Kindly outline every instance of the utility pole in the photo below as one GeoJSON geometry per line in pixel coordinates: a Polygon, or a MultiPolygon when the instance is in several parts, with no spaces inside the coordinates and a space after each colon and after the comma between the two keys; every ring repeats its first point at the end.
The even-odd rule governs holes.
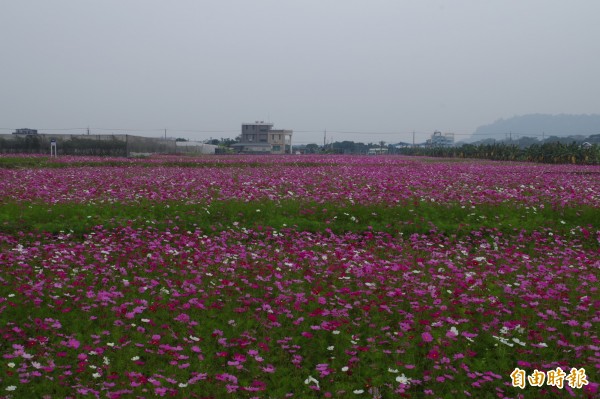
{"type": "Polygon", "coordinates": [[[415,132],[413,129],[412,136],[412,145],[414,149],[415,146],[415,132]]]}
{"type": "Polygon", "coordinates": [[[164,129],[164,138],[166,142],[167,139],[167,129],[164,129]]]}
{"type": "Polygon", "coordinates": [[[325,149],[326,143],[326,128],[324,131],[324,142],[323,146],[325,149]]]}
{"type": "Polygon", "coordinates": [[[90,135],[90,129],[88,125],[87,130],[87,135],[90,135]]]}

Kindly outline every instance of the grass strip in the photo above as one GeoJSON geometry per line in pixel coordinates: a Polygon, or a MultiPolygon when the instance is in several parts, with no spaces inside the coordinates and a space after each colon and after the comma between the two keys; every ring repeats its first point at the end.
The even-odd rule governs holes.
{"type": "Polygon", "coordinates": [[[66,232],[82,235],[90,232],[98,225],[108,227],[129,224],[136,226],[154,225],[158,228],[166,228],[175,225],[183,229],[199,229],[209,232],[218,232],[236,225],[248,228],[267,227],[276,228],[288,227],[306,231],[358,232],[371,230],[392,233],[425,233],[434,230],[450,235],[462,236],[474,230],[491,229],[502,232],[529,231],[550,228],[558,232],[566,232],[582,227],[600,226],[600,213],[595,207],[564,208],[538,207],[525,207],[510,203],[470,207],[454,204],[418,203],[406,206],[390,206],[377,204],[359,205],[309,202],[289,200],[275,202],[266,200],[249,202],[231,200],[202,204],[187,204],[179,202],[161,202],[143,201],[133,204],[111,203],[60,203],[56,204],[36,203],[7,203],[0,206],[0,232],[11,234],[34,232],[45,232],[51,234],[66,232]]]}

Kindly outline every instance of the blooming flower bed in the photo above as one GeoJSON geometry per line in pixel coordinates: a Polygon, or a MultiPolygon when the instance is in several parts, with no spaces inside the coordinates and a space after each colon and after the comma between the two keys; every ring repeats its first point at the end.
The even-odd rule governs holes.
{"type": "MultiPolygon", "coordinates": [[[[311,232],[285,226],[250,226],[234,222],[213,230],[185,229],[174,218],[157,229],[151,220],[145,225],[98,226],[83,235],[26,230],[17,234],[0,233],[0,355],[0,397],[196,397],[200,398],[417,397],[524,397],[555,396],[596,397],[600,362],[599,231],[588,224],[566,229],[543,227],[522,232],[480,227],[454,234],[435,230],[436,219],[427,233],[379,232],[367,228],[337,233],[326,227],[311,232]],[[531,386],[524,389],[512,385],[510,374],[516,369],[547,371],[586,368],[588,384],[580,387],[531,386]]],[[[0,170],[4,202],[94,204],[103,201],[138,203],[140,197],[160,204],[178,200],[214,202],[224,198],[242,201],[304,201],[334,209],[338,199],[384,207],[447,201],[451,207],[473,207],[507,202],[518,207],[536,206],[599,207],[597,168],[471,163],[418,162],[401,158],[311,158],[308,165],[299,164],[308,158],[262,158],[249,168],[233,163],[227,167],[166,165],[164,158],[149,167],[136,160],[131,166],[89,166],[0,170]]]]}
{"type": "Polygon", "coordinates": [[[321,202],[375,203],[389,205],[406,204],[419,200],[441,203],[457,203],[465,205],[494,204],[510,202],[526,206],[548,205],[563,206],[592,205],[597,207],[600,202],[600,170],[597,166],[543,165],[478,162],[427,162],[410,158],[324,157],[239,157],[204,158],[195,162],[177,158],[158,158],[147,162],[130,160],[118,167],[103,166],[98,159],[89,159],[85,166],[68,166],[82,161],[72,157],[61,161],[62,168],[0,169],[0,192],[2,201],[41,201],[49,203],[70,202],[99,202],[130,203],[142,200],[166,201],[171,200],[193,203],[209,203],[216,200],[241,199],[247,201],[266,199],[273,201],[292,199],[321,202]]]}

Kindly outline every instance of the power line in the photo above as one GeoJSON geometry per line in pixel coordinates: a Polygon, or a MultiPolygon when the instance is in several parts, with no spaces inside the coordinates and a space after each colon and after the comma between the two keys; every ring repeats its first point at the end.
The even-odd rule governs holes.
{"type": "MultiPolygon", "coordinates": [[[[66,127],[64,128],[38,128],[37,131],[75,131],[90,132],[94,131],[109,132],[164,132],[164,128],[117,128],[95,127],[66,127]]],[[[362,135],[366,136],[389,135],[394,135],[404,137],[411,137],[415,134],[421,135],[431,135],[431,132],[415,131],[359,131],[333,130],[327,129],[327,133],[339,135],[362,135]]],[[[168,129],[169,132],[180,133],[205,133],[238,134],[240,129],[224,129],[168,129]]],[[[503,134],[507,134],[510,132],[498,133],[454,133],[448,132],[456,136],[470,136],[474,137],[487,136],[498,136],[503,134]]],[[[540,137],[544,138],[551,135],[544,132],[539,133],[515,132],[520,137],[540,137]]],[[[322,134],[324,130],[292,130],[296,133],[315,133],[322,134]]],[[[0,127],[0,131],[16,131],[17,128],[0,127]]]]}
{"type": "MultiPolygon", "coordinates": [[[[93,131],[110,132],[164,132],[164,128],[150,128],[146,129],[140,128],[117,128],[95,127],[82,127],[78,128],[37,128],[36,131],[81,131],[87,134],[93,131]]],[[[239,133],[239,129],[188,129],[168,129],[169,132],[188,133],[239,133]]],[[[19,128],[12,128],[0,127],[0,131],[15,131],[19,128]]]]}
{"type": "Polygon", "coordinates": [[[239,133],[240,131],[239,129],[233,130],[207,130],[187,129],[169,129],[169,131],[177,132],[194,133],[239,133]]]}
{"type": "MultiPolygon", "coordinates": [[[[84,130],[87,128],[39,128],[34,130],[38,130],[55,131],[67,131],[80,130],[84,130]]],[[[0,128],[0,130],[10,130],[15,131],[19,128],[0,128]]]]}
{"type": "Polygon", "coordinates": [[[91,130],[112,131],[131,131],[142,132],[146,131],[151,132],[149,131],[156,132],[160,132],[164,131],[164,128],[150,129],[142,129],[136,128],[138,129],[126,128],[107,128],[92,127],[88,128],[91,130]]]}

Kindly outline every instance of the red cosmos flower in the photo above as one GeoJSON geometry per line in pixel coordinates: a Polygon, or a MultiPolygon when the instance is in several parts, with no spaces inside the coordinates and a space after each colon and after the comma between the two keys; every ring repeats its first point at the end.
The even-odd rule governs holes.
{"type": "Polygon", "coordinates": [[[590,236],[590,232],[586,229],[582,227],[581,230],[582,233],[587,240],[590,236]]]}
{"type": "Polygon", "coordinates": [[[310,313],[309,314],[310,317],[318,317],[323,315],[324,314],[324,310],[320,308],[318,308],[316,309],[310,313]]]}
{"type": "Polygon", "coordinates": [[[269,351],[269,346],[265,343],[261,342],[259,343],[258,344],[259,348],[264,351],[269,351]]]}
{"type": "Polygon", "coordinates": [[[440,355],[436,346],[436,348],[433,349],[429,351],[426,357],[432,360],[434,360],[438,359],[440,355]]]}

